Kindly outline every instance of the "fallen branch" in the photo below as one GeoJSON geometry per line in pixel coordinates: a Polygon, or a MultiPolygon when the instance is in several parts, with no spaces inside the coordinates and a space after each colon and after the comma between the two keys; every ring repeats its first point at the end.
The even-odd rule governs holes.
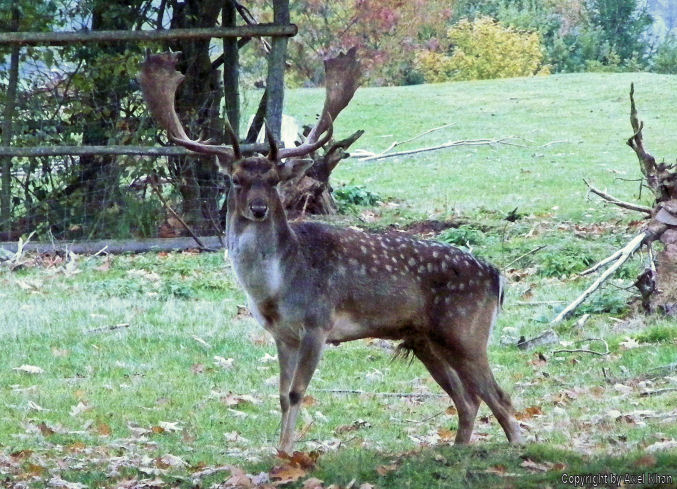
{"type": "Polygon", "coordinates": [[[599,288],[601,284],[618,270],[641,245],[647,236],[647,232],[643,232],[631,240],[625,247],[620,250],[620,254],[614,263],[593,282],[582,294],[563,310],[551,321],[551,324],[557,324],[566,318],[575,310],[591,295],[599,288]]]}
{"type": "Polygon", "coordinates": [[[590,274],[596,271],[609,263],[618,259],[622,252],[622,250],[617,250],[616,252],[589,268],[579,273],[579,276],[585,276],[590,274]]]}
{"type": "Polygon", "coordinates": [[[558,342],[559,338],[556,332],[551,329],[549,329],[534,338],[527,340],[522,338],[517,342],[517,347],[522,350],[530,350],[541,346],[558,342]]]}
{"type": "Polygon", "coordinates": [[[502,267],[506,270],[512,265],[520,260],[525,257],[535,253],[547,247],[547,245],[541,245],[521,255],[513,260],[504,267],[502,267]]]}
{"type": "Polygon", "coordinates": [[[113,331],[121,329],[125,329],[129,327],[131,325],[128,323],[122,323],[114,325],[92,329],[87,331],[88,334],[104,332],[113,331]]]}
{"type": "MultiPolygon", "coordinates": [[[[127,240],[109,240],[81,241],[31,242],[23,245],[23,252],[40,253],[65,253],[72,252],[79,255],[86,255],[98,253],[106,246],[105,253],[109,254],[182,251],[195,248],[195,240],[191,237],[178,237],[176,238],[150,238],[127,240]]],[[[216,251],[222,248],[218,236],[201,236],[201,241],[209,247],[207,249],[216,251]]],[[[16,253],[18,247],[17,242],[0,242],[0,248],[7,252],[16,253]]]]}
{"type": "Polygon", "coordinates": [[[365,152],[361,153],[365,155],[364,157],[369,158],[379,157],[384,155],[396,147],[408,143],[417,139],[423,136],[442,129],[455,125],[457,123],[448,123],[441,126],[430,129],[418,134],[415,136],[400,142],[396,141],[391,144],[387,149],[379,153],[371,153],[365,152]]]}
{"type": "Polygon", "coordinates": [[[590,338],[582,340],[575,343],[582,343],[588,341],[598,341],[603,343],[605,347],[605,352],[600,352],[588,349],[565,349],[555,350],[552,352],[553,354],[564,353],[588,353],[601,356],[605,356],[609,354],[609,348],[608,343],[604,340],[600,338],[590,338]]]}
{"type": "Polygon", "coordinates": [[[509,139],[516,139],[511,137],[504,137],[506,138],[494,139],[485,139],[461,140],[448,142],[440,145],[409,150],[386,154],[371,156],[359,159],[360,162],[372,161],[399,156],[404,156],[454,147],[459,146],[475,146],[490,145],[492,146],[500,144],[510,145],[523,147],[524,146],[514,143],[508,142],[509,139]]]}
{"type": "Polygon", "coordinates": [[[677,391],[677,388],[661,388],[663,389],[659,389],[650,391],[644,391],[640,393],[640,397],[646,397],[660,395],[671,392],[673,392],[677,391]]]}
{"type": "Polygon", "coordinates": [[[195,481],[196,486],[200,479],[222,472],[227,471],[232,471],[232,466],[228,465],[220,466],[201,470],[192,474],[193,481],[195,481]]]}
{"type": "Polygon", "coordinates": [[[623,208],[635,211],[644,213],[650,216],[652,213],[652,208],[619,200],[615,197],[603,191],[598,189],[590,184],[587,180],[583,179],[584,182],[588,187],[591,192],[601,197],[606,201],[623,208]]]}
{"type": "Polygon", "coordinates": [[[407,393],[385,392],[370,392],[361,390],[345,389],[314,389],[319,392],[323,392],[335,394],[346,394],[365,395],[385,397],[415,398],[441,398],[448,397],[444,394],[424,393],[407,393]]]}
{"type": "Polygon", "coordinates": [[[168,203],[164,197],[162,196],[161,192],[154,183],[151,183],[151,187],[156,194],[158,198],[166,209],[175,217],[191,236],[195,241],[200,249],[204,251],[212,251],[204,245],[200,239],[182,218],[168,203]]]}
{"type": "Polygon", "coordinates": [[[562,300],[543,300],[541,301],[517,301],[513,302],[513,304],[520,305],[547,305],[560,304],[566,302],[562,300]]]}

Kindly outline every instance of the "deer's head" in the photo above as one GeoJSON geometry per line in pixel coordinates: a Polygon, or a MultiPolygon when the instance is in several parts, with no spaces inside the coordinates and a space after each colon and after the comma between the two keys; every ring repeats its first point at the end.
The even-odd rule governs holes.
{"type": "Polygon", "coordinates": [[[296,147],[278,149],[272,134],[268,131],[270,150],[267,156],[252,156],[244,157],[241,152],[237,138],[228,124],[226,128],[231,140],[231,146],[211,144],[207,141],[193,140],[188,137],[174,109],[174,99],[176,90],[185,77],[175,69],[178,53],[163,53],[148,56],[143,64],[138,79],[152,115],[167,132],[171,141],[198,153],[216,156],[221,170],[231,178],[232,190],[231,198],[238,214],[252,221],[263,221],[270,215],[270,211],[281,204],[277,189],[278,184],[300,178],[312,164],[313,160],[299,159],[318,149],[331,138],[333,129],[332,118],[329,112],[325,110],[317,125],[312,129],[304,143],[296,147]]]}
{"type": "MultiPolygon", "coordinates": [[[[277,188],[279,184],[295,180],[303,176],[306,170],[313,164],[313,160],[305,159],[289,159],[284,162],[279,162],[277,156],[278,152],[270,133],[271,151],[267,156],[254,156],[246,158],[239,157],[230,165],[224,168],[222,164],[223,170],[230,175],[231,183],[231,188],[229,196],[237,214],[252,221],[263,221],[268,218],[272,210],[282,206],[277,188]]],[[[238,147],[234,134],[232,137],[234,149],[238,147]]]]}

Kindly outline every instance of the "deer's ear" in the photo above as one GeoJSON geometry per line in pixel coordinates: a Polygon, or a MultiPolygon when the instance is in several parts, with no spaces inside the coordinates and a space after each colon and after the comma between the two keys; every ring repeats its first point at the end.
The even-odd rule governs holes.
{"type": "Polygon", "coordinates": [[[309,159],[291,159],[277,165],[277,169],[280,180],[282,182],[301,178],[305,173],[313,164],[315,160],[309,159]]]}
{"type": "Polygon", "coordinates": [[[227,158],[224,156],[217,156],[216,161],[219,172],[229,176],[232,174],[233,166],[234,162],[232,158],[227,158]]]}

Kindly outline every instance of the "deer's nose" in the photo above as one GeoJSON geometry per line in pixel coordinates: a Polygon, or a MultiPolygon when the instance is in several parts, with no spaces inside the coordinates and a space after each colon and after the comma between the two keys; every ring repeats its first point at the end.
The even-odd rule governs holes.
{"type": "Polygon", "coordinates": [[[265,217],[268,209],[266,202],[262,199],[257,198],[251,201],[249,205],[251,211],[253,216],[257,219],[261,219],[265,217]]]}

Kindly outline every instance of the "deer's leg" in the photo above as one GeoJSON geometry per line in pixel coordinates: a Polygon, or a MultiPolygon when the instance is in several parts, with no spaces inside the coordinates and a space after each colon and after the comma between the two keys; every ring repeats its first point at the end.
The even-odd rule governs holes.
{"type": "Polygon", "coordinates": [[[282,436],[286,429],[288,422],[288,416],[290,404],[289,399],[289,393],[292,380],[297,361],[297,352],[298,348],[288,344],[276,338],[276,342],[280,372],[279,392],[280,396],[281,419],[280,444],[282,441],[282,436]]]}
{"type": "Polygon", "coordinates": [[[480,402],[479,398],[468,391],[464,386],[458,375],[440,352],[427,344],[417,345],[413,350],[416,357],[422,362],[433,378],[452,399],[457,409],[459,420],[457,433],[455,439],[455,444],[469,444],[480,402]]]}
{"type": "Polygon", "coordinates": [[[462,355],[449,357],[451,362],[459,377],[471,395],[477,396],[487,404],[501,425],[510,443],[519,444],[523,442],[518,423],[514,416],[514,410],[509,397],[497,384],[490,369],[486,353],[482,353],[472,356],[462,355]]]}
{"type": "Polygon", "coordinates": [[[291,452],[294,441],[294,430],[297,416],[307,387],[319,362],[326,339],[327,335],[323,329],[319,328],[307,328],[300,343],[296,359],[296,364],[289,388],[288,395],[289,408],[287,412],[286,419],[283,423],[280,444],[280,450],[287,452],[291,452]]]}

